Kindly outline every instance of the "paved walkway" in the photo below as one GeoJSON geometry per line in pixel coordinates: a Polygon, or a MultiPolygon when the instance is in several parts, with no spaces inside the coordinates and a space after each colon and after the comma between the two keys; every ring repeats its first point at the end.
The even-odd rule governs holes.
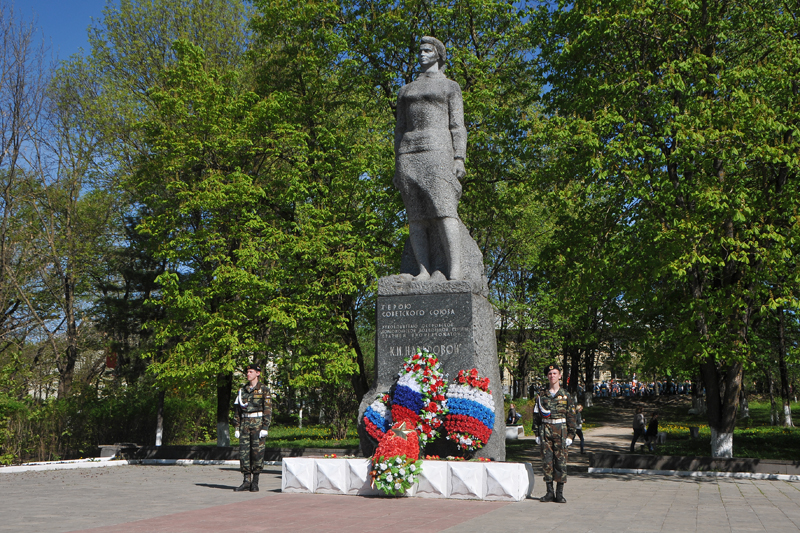
{"type": "MultiPolygon", "coordinates": [[[[346,496],[280,493],[280,469],[270,466],[262,476],[260,493],[234,493],[232,489],[242,480],[235,468],[223,466],[124,466],[98,469],[13,473],[0,475],[0,532],[68,532],[72,531],[121,532],[203,532],[207,531],[387,533],[404,532],[431,533],[437,532],[464,533],[543,531],[610,532],[628,531],[637,532],[795,532],[800,530],[800,483],[722,478],[678,478],[657,476],[597,475],[584,473],[589,456],[577,453],[577,442],[569,458],[573,470],[565,489],[566,504],[543,503],[533,500],[514,503],[446,500],[370,498],[346,496]]],[[[629,448],[631,430],[623,423],[586,430],[586,452],[613,451],[623,452],[629,448]]],[[[537,474],[534,496],[544,494],[540,465],[536,459],[533,466],[537,474]]]]}

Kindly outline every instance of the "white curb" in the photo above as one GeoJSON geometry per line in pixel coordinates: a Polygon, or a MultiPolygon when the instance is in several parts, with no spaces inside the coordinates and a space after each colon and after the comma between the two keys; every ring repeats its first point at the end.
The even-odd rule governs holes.
{"type": "MultiPolygon", "coordinates": [[[[181,459],[142,459],[140,460],[130,460],[128,464],[151,465],[176,465],[180,466],[201,465],[221,465],[240,466],[240,460],[203,460],[181,459]]],[[[281,465],[282,461],[264,461],[263,464],[270,466],[281,465]]]]}
{"type": "Polygon", "coordinates": [[[739,472],[697,471],[656,470],[642,469],[604,468],[588,467],[588,473],[593,474],[632,474],[655,475],[686,477],[716,477],[742,479],[771,480],[794,482],[800,482],[800,475],[777,474],[761,473],[739,472]]]}
{"type": "Polygon", "coordinates": [[[14,473],[32,471],[42,471],[71,469],[94,468],[129,465],[128,460],[114,460],[112,456],[103,458],[93,458],[76,460],[29,463],[17,466],[10,466],[0,467],[0,474],[5,473],[14,473]]]}
{"type": "MultiPolygon", "coordinates": [[[[0,466],[0,474],[7,473],[16,473],[34,471],[45,471],[119,466],[136,465],[175,465],[180,466],[203,465],[220,465],[239,466],[240,462],[236,460],[202,460],[180,459],[152,459],[130,460],[115,460],[111,457],[94,458],[75,460],[31,463],[15,466],[0,466]]],[[[264,466],[280,466],[282,461],[264,461],[264,466]]]]}

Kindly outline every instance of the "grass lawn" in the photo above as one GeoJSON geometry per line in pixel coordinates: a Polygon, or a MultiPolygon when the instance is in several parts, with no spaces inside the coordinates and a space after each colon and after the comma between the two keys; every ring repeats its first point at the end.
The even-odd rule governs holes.
{"type": "MultiPolygon", "coordinates": [[[[738,457],[800,461],[800,427],[788,428],[770,425],[770,402],[751,402],[750,407],[750,419],[738,419],[733,438],[733,456],[738,457]]],[[[689,405],[675,405],[659,407],[661,413],[659,430],[667,433],[667,442],[656,447],[655,453],[662,455],[697,456],[711,456],[710,431],[705,415],[688,415],[689,405]],[[699,427],[699,438],[691,440],[689,427],[699,427]]],[[[793,420],[800,420],[800,404],[793,404],[792,409],[793,420]]]]}
{"type": "MultiPolygon", "coordinates": [[[[324,426],[314,426],[301,428],[291,427],[272,426],[269,430],[269,434],[266,440],[266,448],[351,448],[360,446],[356,428],[348,429],[347,438],[339,440],[335,439],[331,436],[331,428],[324,426]]],[[[238,446],[238,439],[232,438],[231,442],[233,446],[238,446]]]]}

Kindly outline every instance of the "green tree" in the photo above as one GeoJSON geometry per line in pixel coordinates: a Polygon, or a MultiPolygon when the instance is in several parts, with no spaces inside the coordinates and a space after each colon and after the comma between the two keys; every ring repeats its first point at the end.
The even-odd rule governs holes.
{"type": "MultiPolygon", "coordinates": [[[[26,256],[34,273],[26,286],[14,274],[14,281],[20,298],[37,324],[37,331],[52,352],[59,375],[58,396],[69,396],[77,363],[84,348],[95,348],[89,306],[93,298],[92,278],[95,267],[103,262],[111,234],[114,197],[98,186],[104,173],[102,137],[93,126],[96,122],[93,118],[105,107],[94,83],[79,61],[64,66],[55,72],[47,93],[46,112],[39,134],[32,146],[35,155],[25,172],[26,178],[18,199],[23,208],[24,229],[20,233],[26,256]]],[[[103,370],[103,362],[97,353],[84,366],[87,379],[91,379],[103,370]]]]}
{"type": "MultiPolygon", "coordinates": [[[[797,186],[798,62],[797,21],[781,2],[705,2],[636,0],[598,4],[587,2],[559,3],[555,9],[542,8],[541,19],[547,39],[542,49],[543,69],[552,88],[544,98],[553,116],[549,143],[560,146],[562,155],[548,185],[583,225],[596,205],[605,205],[616,221],[610,233],[614,243],[603,256],[616,272],[621,294],[638,318],[658,310],[668,328],[647,331],[674,351],[665,355],[699,366],[706,390],[713,456],[730,456],[743,369],[752,354],[748,340],[750,328],[760,313],[776,307],[797,308],[795,292],[769,293],[768,288],[786,268],[796,244],[798,224],[790,215],[799,200],[797,186]]],[[[786,286],[797,287],[796,268],[786,286]]],[[[583,253],[583,247],[575,247],[572,258],[583,253]]]]}
{"type": "Polygon", "coordinates": [[[12,9],[4,3],[0,8],[0,356],[7,351],[20,353],[29,334],[37,326],[23,300],[24,289],[30,285],[34,266],[25,250],[24,230],[27,222],[24,217],[24,205],[20,200],[32,161],[28,159],[44,125],[47,88],[53,67],[46,60],[46,50],[42,43],[36,43],[37,28],[32,24],[17,19],[12,9]]]}
{"type": "MultiPolygon", "coordinates": [[[[118,214],[118,227],[122,228],[150,214],[141,210],[136,189],[121,186],[130,183],[147,148],[141,123],[155,118],[159,112],[149,94],[167,80],[164,71],[177,60],[172,44],[177,39],[186,39],[204,50],[204,61],[224,71],[240,67],[251,39],[247,25],[250,11],[242,1],[225,1],[159,0],[152,2],[124,0],[108,3],[101,19],[89,29],[91,52],[86,61],[93,70],[93,75],[115,112],[103,114],[96,127],[103,132],[116,168],[106,187],[120,195],[124,207],[118,214]]],[[[144,304],[150,296],[159,294],[154,279],[165,269],[164,260],[155,257],[155,242],[131,227],[120,233],[116,246],[103,274],[96,282],[103,297],[95,310],[99,315],[98,323],[113,340],[111,347],[121,358],[116,376],[121,379],[137,379],[146,360],[134,362],[132,357],[153,352],[152,335],[141,330],[141,323],[160,318],[162,311],[161,306],[144,304]]],[[[226,374],[217,377],[222,393],[219,400],[224,406],[217,415],[225,419],[219,442],[228,443],[227,413],[231,386],[231,376],[226,374]]]]}

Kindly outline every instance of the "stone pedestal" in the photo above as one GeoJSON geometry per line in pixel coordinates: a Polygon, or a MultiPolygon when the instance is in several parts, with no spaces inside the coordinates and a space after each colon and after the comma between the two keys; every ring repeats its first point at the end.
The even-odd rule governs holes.
{"type": "MultiPolygon", "coordinates": [[[[410,497],[445,499],[467,499],[497,501],[522,501],[532,494],[534,486],[534,472],[530,463],[495,463],[432,461],[423,461],[418,481],[405,494],[410,497]]],[[[372,488],[370,475],[371,459],[284,458],[282,465],[282,492],[293,493],[316,493],[367,496],[380,496],[384,494],[378,489],[372,488]]]]}
{"type": "MultiPolygon", "coordinates": [[[[359,411],[359,431],[363,453],[370,457],[376,444],[364,431],[362,418],[365,410],[377,397],[388,392],[396,380],[404,359],[421,347],[437,355],[450,384],[461,369],[477,368],[480,374],[489,378],[495,405],[495,424],[490,441],[474,456],[492,458],[499,461],[505,461],[505,426],[502,391],[496,345],[494,312],[480,284],[469,281],[452,281],[417,283],[403,282],[399,275],[380,279],[377,306],[376,357],[376,375],[374,387],[363,399],[359,411]]],[[[444,437],[440,437],[438,447],[425,452],[445,456],[444,437]]]]}

